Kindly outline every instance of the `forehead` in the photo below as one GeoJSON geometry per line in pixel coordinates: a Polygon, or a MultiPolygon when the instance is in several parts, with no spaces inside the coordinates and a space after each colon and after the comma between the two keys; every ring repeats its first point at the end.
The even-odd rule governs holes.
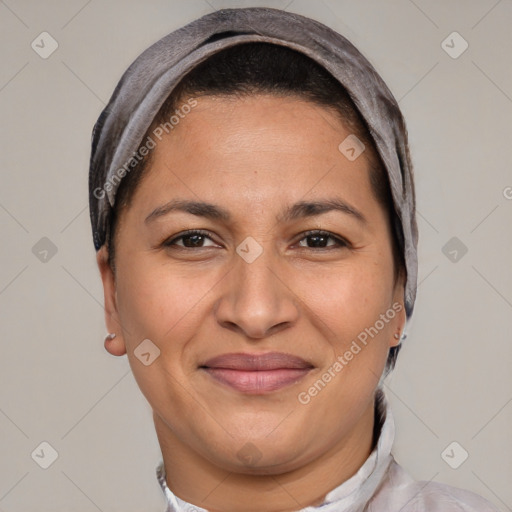
{"type": "MultiPolygon", "coordinates": [[[[281,96],[260,93],[245,97],[229,96],[205,96],[197,98],[197,106],[183,118],[173,132],[176,143],[192,140],[196,141],[198,137],[207,137],[212,151],[218,148],[222,151],[230,150],[235,153],[243,152],[248,144],[248,149],[253,152],[258,150],[258,144],[265,144],[261,151],[270,149],[277,152],[292,152],[296,153],[316,151],[324,151],[334,143],[331,137],[325,137],[319,132],[329,126],[335,141],[349,132],[337,113],[332,108],[314,103],[295,96],[281,96]],[[307,145],[299,144],[308,141],[307,145]]],[[[169,135],[167,142],[173,143],[169,135]]]]}
{"type": "Polygon", "coordinates": [[[243,201],[256,201],[267,206],[281,203],[287,198],[294,201],[304,197],[312,198],[336,191],[349,196],[352,201],[363,203],[372,197],[368,173],[368,162],[364,151],[358,158],[351,160],[340,150],[340,144],[353,135],[341,120],[338,113],[329,108],[294,97],[283,97],[261,94],[248,97],[198,97],[196,106],[187,114],[157,143],[148,171],[136,194],[144,204],[166,201],[173,195],[211,201],[221,198],[233,205],[243,207],[243,201]]]}

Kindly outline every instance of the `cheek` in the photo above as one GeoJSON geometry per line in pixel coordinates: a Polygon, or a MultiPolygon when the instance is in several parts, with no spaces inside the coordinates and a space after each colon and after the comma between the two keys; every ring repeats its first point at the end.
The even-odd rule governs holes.
{"type": "Polygon", "coordinates": [[[296,286],[300,286],[304,300],[317,316],[323,319],[335,333],[341,333],[353,335],[358,331],[373,324],[379,316],[391,307],[392,291],[392,269],[387,266],[385,258],[365,258],[361,257],[337,268],[324,271],[316,270],[310,274],[304,273],[297,282],[296,286]]]}
{"type": "MultiPolygon", "coordinates": [[[[142,252],[129,254],[118,262],[118,306],[122,324],[128,334],[127,341],[130,345],[146,338],[157,340],[174,340],[171,346],[174,352],[194,336],[194,332],[204,315],[204,306],[212,303],[216,285],[220,284],[227,271],[222,265],[194,269],[189,266],[179,267],[157,263],[142,252]]],[[[343,333],[343,337],[354,335],[375,322],[376,318],[390,306],[392,279],[391,263],[385,255],[369,253],[350,258],[338,265],[315,265],[298,268],[289,267],[280,275],[306,308],[303,314],[308,315],[307,310],[314,313],[313,318],[324,324],[325,334],[343,333]]]]}
{"type": "Polygon", "coordinates": [[[173,417],[189,405],[190,398],[186,392],[188,375],[190,368],[190,351],[194,346],[193,341],[199,331],[201,323],[200,313],[202,300],[215,283],[214,275],[205,280],[206,273],[200,274],[193,272],[183,273],[155,263],[141,253],[140,258],[131,256],[118,264],[118,306],[128,358],[135,378],[141,391],[154,410],[168,410],[173,417]],[[148,366],[141,364],[136,355],[138,346],[145,339],[151,340],[160,350],[158,357],[148,366]]]}
{"type": "Polygon", "coordinates": [[[194,334],[201,309],[202,301],[214,287],[221,274],[215,271],[209,272],[193,271],[189,268],[178,269],[156,263],[142,253],[125,259],[118,265],[118,306],[122,324],[127,332],[127,344],[132,345],[146,338],[152,339],[162,350],[177,352],[194,334]]]}
{"type": "Polygon", "coordinates": [[[358,400],[372,392],[384,368],[388,353],[390,341],[393,335],[393,320],[395,313],[392,309],[392,287],[393,283],[392,268],[387,265],[385,256],[380,258],[367,254],[368,258],[361,258],[330,272],[315,272],[315,286],[306,286],[313,276],[303,276],[299,282],[303,286],[304,300],[311,312],[309,316],[316,329],[323,334],[324,343],[316,346],[323,347],[325,370],[337,376],[332,379],[329,389],[317,402],[315,407],[328,407],[329,403],[339,401],[341,397],[350,402],[350,407],[355,407],[358,400]],[[352,398],[346,396],[346,388],[351,390],[352,398]],[[339,364],[335,369],[333,365],[337,360],[339,364]]]}
{"type": "Polygon", "coordinates": [[[295,286],[301,286],[305,303],[310,311],[309,318],[323,334],[324,343],[317,343],[325,356],[322,371],[316,376],[321,382],[303,390],[302,398],[311,399],[310,407],[325,418],[331,433],[336,433],[348,411],[355,417],[362,411],[362,407],[370,397],[384,369],[389,347],[389,341],[393,334],[393,320],[395,312],[392,308],[392,273],[386,264],[386,259],[372,258],[372,262],[361,260],[329,272],[315,272],[315,286],[311,287],[311,275],[303,275],[295,286]]]}

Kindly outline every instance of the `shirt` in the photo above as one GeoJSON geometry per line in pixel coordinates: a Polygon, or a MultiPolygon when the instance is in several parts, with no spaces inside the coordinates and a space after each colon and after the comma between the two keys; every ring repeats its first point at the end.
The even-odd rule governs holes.
{"type": "MultiPolygon", "coordinates": [[[[375,410],[378,436],[375,448],[357,472],[350,478],[328,493],[321,505],[307,507],[296,512],[500,512],[497,508],[477,494],[441,483],[415,480],[397,463],[391,453],[395,432],[395,427],[389,404],[385,398],[383,390],[379,388],[376,394],[375,410]]],[[[163,459],[156,468],[157,478],[167,500],[166,512],[209,512],[205,509],[191,504],[174,495],[167,485],[165,477],[165,470],[163,459]]]]}

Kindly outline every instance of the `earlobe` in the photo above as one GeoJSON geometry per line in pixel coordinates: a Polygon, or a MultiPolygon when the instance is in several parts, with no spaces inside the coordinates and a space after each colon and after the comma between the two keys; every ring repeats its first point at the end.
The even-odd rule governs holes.
{"type": "Polygon", "coordinates": [[[394,347],[399,346],[403,337],[401,329],[396,332],[395,332],[391,341],[389,345],[390,347],[394,347]]]}
{"type": "Polygon", "coordinates": [[[116,285],[113,271],[108,261],[108,251],[104,244],[98,251],[96,257],[103,285],[104,295],[104,304],[105,322],[108,332],[114,334],[105,336],[104,347],[112,355],[120,356],[126,354],[126,348],[122,332],[121,325],[117,308],[116,285]]]}
{"type": "Polygon", "coordinates": [[[395,312],[394,323],[394,331],[391,339],[389,343],[389,347],[395,347],[399,345],[405,338],[404,329],[405,331],[406,317],[405,307],[402,300],[396,300],[396,295],[393,303],[392,308],[395,312]]]}
{"type": "Polygon", "coordinates": [[[109,333],[105,338],[104,342],[104,346],[107,352],[113,355],[117,356],[121,356],[126,354],[126,348],[121,336],[119,339],[115,333],[109,333]]]}
{"type": "Polygon", "coordinates": [[[393,302],[391,308],[395,311],[394,320],[394,331],[389,343],[390,348],[398,346],[405,337],[404,332],[406,321],[406,314],[404,302],[405,294],[405,283],[406,277],[404,269],[400,268],[398,277],[395,284],[393,295],[393,302]]]}
{"type": "Polygon", "coordinates": [[[406,321],[406,315],[405,308],[404,304],[402,300],[395,300],[393,303],[392,308],[395,312],[393,334],[390,340],[389,345],[391,347],[395,347],[399,345],[405,337],[404,332],[406,321]]]}

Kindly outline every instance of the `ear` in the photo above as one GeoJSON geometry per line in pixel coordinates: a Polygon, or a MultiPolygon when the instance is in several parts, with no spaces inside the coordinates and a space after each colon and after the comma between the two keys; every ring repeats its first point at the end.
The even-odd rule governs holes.
{"type": "Polygon", "coordinates": [[[126,348],[118,312],[117,307],[117,295],[115,277],[113,272],[108,262],[108,250],[104,244],[98,251],[96,255],[97,264],[100,272],[103,285],[104,297],[105,324],[109,333],[116,333],[115,339],[105,341],[105,348],[111,355],[120,356],[126,354],[126,348]]]}
{"type": "Polygon", "coordinates": [[[395,285],[393,296],[393,301],[391,307],[396,312],[393,322],[393,328],[389,346],[394,347],[398,346],[401,342],[401,337],[403,333],[407,319],[404,301],[405,295],[405,285],[406,277],[404,269],[400,269],[395,285]],[[398,340],[395,336],[395,333],[399,335],[398,340]]]}

